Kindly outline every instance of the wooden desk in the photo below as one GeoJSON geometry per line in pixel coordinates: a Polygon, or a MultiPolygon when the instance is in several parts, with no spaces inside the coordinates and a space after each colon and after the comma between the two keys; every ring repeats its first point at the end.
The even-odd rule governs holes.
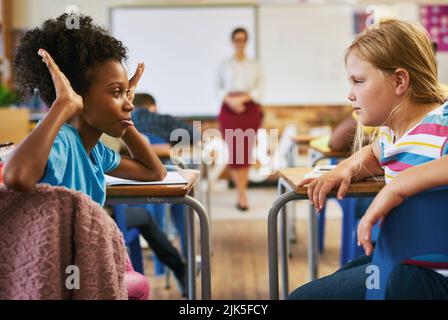
{"type": "MultiPolygon", "coordinates": [[[[273,204],[269,212],[268,219],[268,241],[269,275],[269,289],[270,299],[278,299],[279,295],[278,274],[278,260],[277,225],[278,215],[281,211],[280,246],[281,259],[282,267],[282,298],[285,299],[289,293],[288,282],[287,240],[287,216],[285,204],[291,201],[308,199],[307,191],[307,187],[298,187],[298,183],[302,180],[306,174],[312,171],[312,168],[289,168],[279,170],[279,177],[278,186],[280,195],[273,204]]],[[[310,280],[316,279],[318,274],[317,231],[317,225],[315,207],[310,205],[309,226],[308,256],[309,264],[310,280]]],[[[375,196],[382,189],[385,184],[383,177],[375,178],[351,184],[346,193],[346,197],[362,197],[375,196]]],[[[335,197],[337,190],[332,190],[327,197],[335,197]]]]}
{"type": "Polygon", "coordinates": [[[298,145],[307,145],[313,140],[317,138],[319,138],[318,137],[307,134],[300,134],[293,137],[292,138],[293,142],[298,145]]]}
{"type": "Polygon", "coordinates": [[[344,159],[349,157],[352,153],[345,151],[332,151],[328,146],[330,136],[324,136],[310,141],[309,146],[311,150],[310,155],[310,162],[309,164],[312,168],[319,161],[325,159],[333,158],[344,159]]]}
{"type": "Polygon", "coordinates": [[[209,219],[202,204],[194,198],[194,185],[200,173],[195,170],[182,170],[181,174],[187,179],[188,183],[179,185],[150,185],[118,186],[110,186],[106,188],[106,204],[110,205],[125,204],[172,203],[187,205],[190,209],[186,219],[187,227],[187,262],[188,270],[187,274],[188,278],[188,298],[192,300],[196,298],[195,272],[194,221],[194,210],[198,216],[200,224],[201,256],[201,279],[202,299],[211,299],[211,277],[210,270],[211,253],[210,249],[211,243],[209,219]]]}
{"type": "Polygon", "coordinates": [[[306,134],[298,134],[298,135],[291,137],[292,143],[288,151],[287,157],[287,161],[288,167],[294,167],[296,162],[296,157],[299,153],[299,147],[302,146],[308,146],[311,141],[317,138],[317,137],[312,135],[306,134]]]}

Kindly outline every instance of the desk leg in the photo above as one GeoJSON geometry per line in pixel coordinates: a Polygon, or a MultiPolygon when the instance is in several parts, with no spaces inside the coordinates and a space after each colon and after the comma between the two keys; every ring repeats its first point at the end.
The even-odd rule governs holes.
{"type": "MultiPolygon", "coordinates": [[[[200,226],[201,256],[201,298],[204,300],[211,300],[211,268],[210,233],[209,220],[204,208],[197,200],[193,197],[194,193],[190,191],[190,195],[180,199],[182,203],[187,205],[196,212],[199,218],[200,226]]],[[[195,299],[195,261],[194,246],[195,242],[194,235],[194,216],[193,212],[189,212],[189,218],[187,219],[188,255],[188,279],[189,283],[188,288],[188,298],[192,300],[195,299]]]]}
{"type": "Polygon", "coordinates": [[[310,204],[309,209],[309,221],[308,225],[309,229],[308,236],[308,259],[309,269],[310,281],[317,279],[318,273],[318,246],[317,213],[314,206],[310,204]]]}
{"type": "MultiPolygon", "coordinates": [[[[269,280],[269,295],[270,299],[274,300],[278,300],[279,296],[278,275],[278,258],[277,235],[278,237],[277,228],[277,221],[279,212],[282,207],[288,202],[294,200],[304,199],[307,197],[299,195],[293,191],[290,191],[279,196],[274,203],[269,212],[268,219],[268,258],[269,280]]],[[[284,250],[282,255],[286,256],[286,252],[284,250]]]]}
{"type": "MultiPolygon", "coordinates": [[[[123,203],[130,204],[165,203],[183,204],[194,210],[198,216],[200,221],[201,247],[201,269],[202,299],[209,300],[211,299],[211,271],[210,263],[211,259],[210,244],[210,225],[209,218],[203,206],[198,200],[194,198],[194,193],[192,189],[189,195],[181,197],[146,197],[142,198],[132,197],[116,197],[118,198],[107,199],[106,203],[110,205],[123,204],[123,203]]],[[[188,299],[195,299],[195,288],[194,284],[195,278],[195,263],[194,246],[195,242],[194,235],[194,213],[190,210],[188,210],[188,216],[186,220],[187,228],[186,237],[187,235],[187,249],[188,269],[187,273],[189,281],[188,286],[188,299]]]]}
{"type": "MultiPolygon", "coordinates": [[[[282,274],[282,298],[286,300],[289,290],[288,267],[289,245],[289,241],[287,223],[287,209],[290,203],[283,205],[280,211],[280,255],[282,274]]],[[[286,189],[282,182],[279,182],[279,195],[285,194],[286,189]]]]}
{"type": "Polygon", "coordinates": [[[193,210],[189,205],[188,212],[186,221],[187,237],[187,277],[188,281],[187,288],[187,295],[189,300],[196,300],[196,289],[195,272],[196,274],[195,265],[195,245],[194,222],[194,215],[193,210]]]}
{"type": "MultiPolygon", "coordinates": [[[[212,220],[211,201],[211,182],[209,173],[209,169],[206,164],[205,166],[206,174],[207,187],[206,192],[206,209],[209,217],[210,225],[209,223],[210,231],[210,238],[212,234],[212,220]]],[[[210,245],[212,246],[212,242],[210,242],[210,245]]],[[[212,248],[211,249],[213,252],[212,248]]]]}

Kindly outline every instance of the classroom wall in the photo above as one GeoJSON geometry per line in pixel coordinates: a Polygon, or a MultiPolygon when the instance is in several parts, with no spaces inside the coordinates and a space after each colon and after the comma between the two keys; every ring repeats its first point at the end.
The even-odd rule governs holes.
{"type": "MultiPolygon", "coordinates": [[[[64,11],[67,6],[72,5],[77,5],[83,12],[92,16],[97,23],[105,26],[108,24],[109,14],[108,10],[104,10],[104,8],[123,5],[186,5],[199,4],[203,5],[212,4],[264,4],[268,5],[275,4],[293,4],[301,1],[296,0],[13,0],[13,28],[20,29],[33,27],[38,25],[49,17],[58,15],[64,11]]],[[[383,3],[394,4],[419,3],[446,3],[446,0],[393,0],[354,0],[358,4],[379,4],[383,3]]],[[[338,0],[330,0],[322,1],[310,0],[302,2],[315,3],[341,3],[344,1],[338,0]]]]}
{"type": "MultiPolygon", "coordinates": [[[[202,0],[16,0],[12,1],[13,7],[13,14],[12,23],[13,29],[27,29],[37,26],[50,17],[54,17],[64,12],[66,7],[70,5],[77,5],[83,13],[91,15],[98,24],[109,27],[109,10],[104,8],[109,8],[114,6],[129,5],[192,5],[196,4],[200,5],[217,4],[260,4],[264,5],[283,4],[293,4],[299,2],[295,0],[202,0]]],[[[406,19],[419,13],[413,9],[411,4],[446,3],[446,0],[396,0],[392,1],[384,0],[359,0],[354,2],[360,5],[386,3],[390,6],[398,6],[397,12],[399,17],[406,19]]],[[[437,56],[439,63],[439,78],[444,83],[448,83],[448,53],[441,53],[437,56]]],[[[343,2],[339,0],[330,0],[322,1],[310,0],[303,2],[314,3],[339,3],[343,2]]]]}
{"type": "Polygon", "coordinates": [[[41,24],[46,19],[57,16],[64,12],[66,7],[70,5],[77,5],[82,13],[92,16],[96,23],[107,27],[109,23],[109,10],[104,8],[117,6],[148,5],[188,5],[227,4],[254,4],[259,2],[256,0],[249,0],[245,1],[237,0],[228,0],[224,1],[220,0],[13,0],[13,28],[21,29],[34,27],[41,24]]]}

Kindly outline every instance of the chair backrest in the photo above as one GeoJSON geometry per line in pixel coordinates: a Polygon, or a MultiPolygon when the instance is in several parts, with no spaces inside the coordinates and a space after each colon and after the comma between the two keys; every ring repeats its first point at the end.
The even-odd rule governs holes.
{"type": "Polygon", "coordinates": [[[391,272],[395,266],[404,260],[426,254],[441,254],[448,255],[448,216],[446,208],[448,196],[448,186],[446,186],[426,191],[409,198],[401,205],[393,210],[385,219],[381,228],[377,244],[373,256],[372,265],[377,266],[379,271],[379,288],[367,288],[366,293],[366,299],[370,300],[385,299],[388,279],[391,272]]]}
{"type": "Polygon", "coordinates": [[[126,252],[121,234],[112,220],[99,205],[86,195],[61,187],[56,187],[38,183],[32,191],[24,193],[13,192],[0,185],[0,279],[0,299],[23,299],[28,300],[51,299],[126,299],[127,295],[124,281],[126,252]]]}
{"type": "Polygon", "coordinates": [[[151,144],[165,144],[170,142],[168,141],[162,137],[157,135],[150,134],[148,135],[147,136],[149,140],[150,140],[151,144]]]}

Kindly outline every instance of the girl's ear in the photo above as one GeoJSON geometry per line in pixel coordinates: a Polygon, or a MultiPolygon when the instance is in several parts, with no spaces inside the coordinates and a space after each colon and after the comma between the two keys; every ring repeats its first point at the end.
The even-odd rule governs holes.
{"type": "Polygon", "coordinates": [[[400,96],[406,93],[409,87],[409,82],[410,80],[408,71],[402,68],[399,68],[395,70],[394,75],[394,81],[395,91],[398,96],[400,96]]]}

